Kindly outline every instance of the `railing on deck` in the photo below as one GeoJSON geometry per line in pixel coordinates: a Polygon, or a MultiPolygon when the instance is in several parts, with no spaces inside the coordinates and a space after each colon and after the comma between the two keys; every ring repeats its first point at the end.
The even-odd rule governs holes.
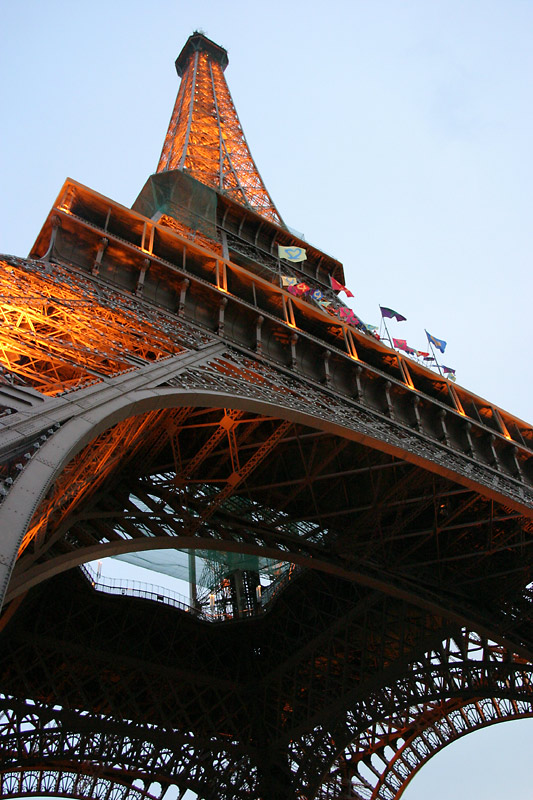
{"type": "MultiPolygon", "coordinates": [[[[85,578],[95,590],[107,594],[137,597],[172,606],[190,614],[199,619],[210,622],[224,622],[236,618],[233,614],[221,613],[214,608],[202,606],[195,607],[190,604],[187,597],[168,588],[132,579],[113,578],[102,576],[88,564],[83,564],[80,568],[85,578]]],[[[238,618],[248,618],[262,614],[266,612],[275,598],[279,593],[301,569],[293,565],[289,569],[267,586],[262,588],[257,609],[243,609],[238,618]]]]}

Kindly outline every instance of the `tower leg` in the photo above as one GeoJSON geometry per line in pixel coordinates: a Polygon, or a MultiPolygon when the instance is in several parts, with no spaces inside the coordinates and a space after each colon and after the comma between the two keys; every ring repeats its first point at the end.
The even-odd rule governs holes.
{"type": "Polygon", "coordinates": [[[297,800],[301,797],[301,793],[296,791],[294,787],[292,774],[285,758],[281,754],[271,759],[268,755],[265,760],[259,764],[258,800],[297,800]]]}
{"type": "MultiPolygon", "coordinates": [[[[131,373],[126,373],[102,383],[97,391],[92,387],[71,393],[66,401],[59,397],[26,413],[24,420],[25,432],[33,432],[37,436],[53,422],[63,423],[57,432],[51,436],[33,457],[11,488],[0,508],[0,610],[2,605],[23,537],[39,504],[62,470],[77,453],[100,433],[133,413],[137,414],[165,405],[165,399],[156,397],[159,387],[191,365],[197,366],[220,354],[224,346],[215,344],[198,351],[188,351],[159,362],[151,363],[131,373]]],[[[13,414],[12,431],[6,426],[6,433],[17,433],[18,416],[13,414]]],[[[8,448],[13,446],[13,438],[6,438],[8,448]]],[[[176,396],[176,405],[180,404],[176,396]]]]}

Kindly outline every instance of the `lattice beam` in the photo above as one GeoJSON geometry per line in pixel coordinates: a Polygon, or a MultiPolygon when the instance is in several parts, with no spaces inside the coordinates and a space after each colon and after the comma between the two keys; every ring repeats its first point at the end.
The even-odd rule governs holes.
{"type": "Polygon", "coordinates": [[[136,304],[108,291],[98,291],[94,283],[80,276],[75,282],[66,268],[55,265],[48,268],[47,282],[42,282],[42,266],[10,258],[10,263],[0,260],[0,369],[8,381],[31,386],[46,395],[52,395],[100,381],[105,376],[114,375],[132,368],[132,357],[148,362],[184,351],[173,338],[154,326],[136,304]]]}
{"type": "Polygon", "coordinates": [[[273,222],[283,226],[281,218],[264,184],[252,157],[236,112],[224,75],[224,70],[227,63],[227,52],[200,34],[194,34],[189,39],[176,63],[182,80],[156,172],[181,169],[203,183],[215,188],[273,222]]]}
{"type": "MultiPolygon", "coordinates": [[[[193,34],[176,62],[182,81],[158,168],[130,210],[74,182],[67,180],[33,248],[33,262],[5,256],[0,262],[0,528],[0,589],[3,597],[18,552],[6,613],[0,618],[0,795],[57,794],[106,800],[161,800],[170,786],[213,800],[393,799],[399,796],[416,770],[449,741],[499,719],[533,715],[533,455],[531,426],[378,342],[360,320],[347,323],[329,277],[342,278],[342,264],[306,244],[307,259],[289,270],[310,285],[307,295],[290,296],[280,279],[277,244],[294,244],[256,170],[224,78],[227,52],[201,34],[193,34]],[[270,558],[292,565],[255,604],[255,569],[247,573],[248,619],[211,617],[198,605],[171,604],[155,593],[107,594],[71,568],[101,555],[177,547],[270,558]],[[334,316],[318,303],[328,296],[334,316]]],[[[220,579],[237,596],[242,571],[220,579]]]]}

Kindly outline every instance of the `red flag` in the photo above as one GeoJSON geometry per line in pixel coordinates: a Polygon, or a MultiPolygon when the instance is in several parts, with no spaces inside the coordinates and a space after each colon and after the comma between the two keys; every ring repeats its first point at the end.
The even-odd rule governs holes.
{"type": "Polygon", "coordinates": [[[346,322],[354,325],[358,325],[359,321],[352,310],[347,308],[341,308],[339,312],[339,316],[346,322]]]}
{"type": "Polygon", "coordinates": [[[330,275],[331,286],[334,291],[343,291],[349,297],[354,297],[350,290],[348,289],[334,278],[330,275]]]}
{"type": "Polygon", "coordinates": [[[304,283],[299,283],[299,284],[286,287],[288,292],[296,296],[299,296],[307,293],[311,289],[308,285],[304,283]]]}
{"type": "Polygon", "coordinates": [[[407,350],[408,346],[406,340],[402,340],[393,338],[392,340],[393,344],[394,347],[398,349],[407,350]]]}

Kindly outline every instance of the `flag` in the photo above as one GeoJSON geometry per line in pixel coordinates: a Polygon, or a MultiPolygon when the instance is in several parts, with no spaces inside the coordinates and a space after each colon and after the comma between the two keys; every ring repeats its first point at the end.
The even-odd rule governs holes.
{"type": "Polygon", "coordinates": [[[297,284],[298,280],[297,278],[293,277],[285,276],[281,276],[282,284],[284,286],[293,286],[297,284]]]}
{"type": "Polygon", "coordinates": [[[320,290],[316,289],[310,294],[311,298],[318,302],[322,300],[324,296],[322,292],[320,290]]]}
{"type": "Polygon", "coordinates": [[[438,339],[430,334],[425,330],[429,343],[431,344],[442,353],[444,353],[447,343],[446,341],[438,339]]]}
{"type": "Polygon", "coordinates": [[[428,352],[422,351],[417,350],[416,353],[418,357],[424,357],[425,361],[430,355],[428,352]]]}
{"type": "Polygon", "coordinates": [[[448,367],[446,366],[442,366],[442,369],[444,373],[449,373],[455,375],[456,370],[448,367]]]}
{"type": "Polygon", "coordinates": [[[320,306],[325,309],[326,309],[331,305],[331,301],[323,300],[319,300],[321,301],[318,301],[320,306]]]}
{"type": "Polygon", "coordinates": [[[300,284],[289,286],[287,287],[287,291],[295,296],[300,296],[305,294],[311,289],[308,285],[304,283],[298,283],[300,284]]]}
{"type": "Polygon", "coordinates": [[[380,306],[382,317],[389,318],[395,318],[399,322],[406,321],[406,317],[405,317],[394,310],[387,307],[380,306]]]}
{"type": "Polygon", "coordinates": [[[278,244],[278,258],[283,258],[293,262],[300,262],[306,260],[306,250],[302,248],[298,247],[285,247],[278,244]]]}
{"type": "Polygon", "coordinates": [[[343,291],[349,297],[354,297],[350,290],[348,289],[334,278],[330,275],[331,286],[333,290],[338,292],[343,291]]]}
{"type": "Polygon", "coordinates": [[[406,348],[405,346],[405,351],[410,355],[416,355],[417,353],[417,351],[413,348],[409,346],[407,346],[406,348]]]}
{"type": "Polygon", "coordinates": [[[407,350],[408,346],[406,340],[403,340],[392,338],[393,346],[397,349],[407,350]]]}
{"type": "Polygon", "coordinates": [[[339,315],[341,319],[348,323],[356,325],[360,322],[352,310],[347,308],[340,308],[339,315]]]}
{"type": "Polygon", "coordinates": [[[372,333],[378,330],[378,326],[369,324],[364,324],[366,330],[372,333]]]}

